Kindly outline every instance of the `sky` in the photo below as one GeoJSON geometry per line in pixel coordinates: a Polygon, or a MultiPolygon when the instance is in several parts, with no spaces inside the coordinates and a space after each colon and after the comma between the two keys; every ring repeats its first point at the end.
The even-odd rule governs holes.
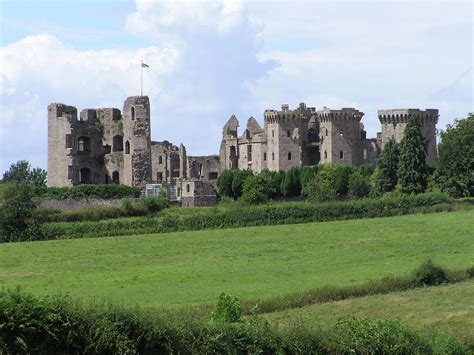
{"type": "Polygon", "coordinates": [[[150,66],[144,73],[144,93],[150,97],[152,139],[184,144],[189,155],[218,154],[223,125],[232,114],[238,117],[242,133],[248,117],[253,116],[263,125],[263,110],[287,104],[295,108],[301,101],[317,109],[355,107],[365,113],[363,122],[370,138],[381,128],[376,115],[378,109],[403,108],[436,108],[440,110],[438,130],[473,111],[473,54],[474,10],[472,1],[449,2],[443,1],[294,1],[279,0],[267,1],[221,0],[210,1],[176,0],[61,0],[1,0],[0,8],[0,174],[17,160],[27,160],[35,167],[47,168],[47,105],[53,102],[61,102],[79,108],[122,107],[126,97],[140,94],[140,58],[150,66]]]}

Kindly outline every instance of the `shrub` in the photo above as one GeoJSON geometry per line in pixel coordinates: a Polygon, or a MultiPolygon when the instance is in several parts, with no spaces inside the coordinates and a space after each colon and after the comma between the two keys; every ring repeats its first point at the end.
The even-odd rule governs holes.
{"type": "Polygon", "coordinates": [[[301,193],[300,172],[298,168],[291,168],[285,173],[285,177],[281,182],[281,191],[284,196],[288,197],[299,196],[301,193]]]}
{"type": "Polygon", "coordinates": [[[212,320],[217,321],[228,322],[232,323],[242,321],[242,308],[239,299],[226,294],[223,292],[219,297],[217,308],[212,315],[212,320]]]}
{"type": "Polygon", "coordinates": [[[354,199],[363,198],[368,196],[370,192],[370,185],[366,177],[361,174],[360,172],[356,171],[350,176],[349,183],[349,187],[348,194],[350,198],[354,199]]]}
{"type": "Polygon", "coordinates": [[[147,211],[151,213],[153,212],[157,212],[165,208],[169,207],[169,201],[165,198],[159,196],[157,197],[144,197],[140,200],[140,204],[142,204],[147,211]]]}
{"type": "Polygon", "coordinates": [[[225,196],[233,198],[234,197],[232,189],[233,171],[231,170],[224,170],[219,176],[217,182],[218,193],[222,196],[225,196]]]}
{"type": "Polygon", "coordinates": [[[81,185],[77,185],[70,187],[52,187],[45,190],[42,195],[44,198],[61,200],[66,199],[82,199],[86,198],[109,199],[116,198],[139,197],[141,192],[140,188],[114,184],[106,185],[89,185],[83,184],[81,185]]]}
{"type": "Polygon", "coordinates": [[[448,280],[446,273],[443,268],[437,265],[430,259],[428,259],[416,270],[414,272],[412,276],[415,284],[419,285],[423,285],[430,286],[442,284],[447,282],[448,280]]]}
{"type": "Polygon", "coordinates": [[[271,196],[275,194],[276,190],[273,184],[273,181],[270,175],[266,174],[259,174],[247,178],[244,184],[243,189],[242,202],[250,204],[256,204],[263,203],[269,200],[271,196]]]}
{"type": "Polygon", "coordinates": [[[237,199],[241,197],[243,193],[243,189],[245,182],[249,177],[253,176],[253,174],[251,170],[235,170],[233,174],[232,185],[232,190],[234,198],[237,199]]]}
{"type": "Polygon", "coordinates": [[[319,170],[314,180],[304,186],[303,192],[307,197],[309,201],[319,202],[333,200],[337,198],[336,183],[336,167],[331,164],[324,164],[319,170]]]}
{"type": "Polygon", "coordinates": [[[354,168],[351,166],[343,164],[339,164],[335,166],[334,179],[334,187],[337,194],[340,197],[347,195],[349,187],[349,179],[352,173],[354,172],[354,168]]]}

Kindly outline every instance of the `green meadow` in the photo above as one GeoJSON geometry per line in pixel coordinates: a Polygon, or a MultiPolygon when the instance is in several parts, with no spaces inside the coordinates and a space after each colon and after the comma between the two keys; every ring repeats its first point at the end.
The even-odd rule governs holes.
{"type": "Polygon", "coordinates": [[[178,306],[214,303],[222,291],[246,299],[261,299],[329,285],[338,286],[354,285],[389,275],[406,275],[430,257],[442,266],[451,269],[464,269],[474,264],[474,210],[454,212],[305,224],[269,226],[171,233],[167,234],[90,239],[61,240],[4,244],[0,245],[0,287],[9,288],[19,286],[37,295],[67,293],[76,298],[91,300],[104,298],[115,302],[148,306],[178,306]]]}

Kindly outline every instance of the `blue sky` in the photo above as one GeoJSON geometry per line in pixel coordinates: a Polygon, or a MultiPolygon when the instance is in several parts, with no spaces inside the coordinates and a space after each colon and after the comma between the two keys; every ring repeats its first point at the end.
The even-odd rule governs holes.
{"type": "Polygon", "coordinates": [[[43,1],[5,0],[1,2],[0,75],[1,100],[0,115],[0,173],[16,160],[27,159],[35,166],[47,167],[47,127],[46,106],[52,102],[62,102],[82,109],[92,107],[122,107],[125,97],[139,94],[139,63],[142,56],[150,66],[145,73],[145,94],[150,96],[152,107],[152,139],[185,144],[190,155],[218,154],[222,126],[232,114],[236,114],[242,128],[251,114],[261,122],[263,110],[287,103],[292,107],[303,101],[317,108],[355,107],[366,113],[363,121],[370,137],[379,130],[376,109],[404,107],[436,108],[440,110],[439,129],[473,111],[473,2],[422,1],[418,2],[356,1],[251,1],[229,0],[201,1],[108,0],[104,1],[43,1]]]}

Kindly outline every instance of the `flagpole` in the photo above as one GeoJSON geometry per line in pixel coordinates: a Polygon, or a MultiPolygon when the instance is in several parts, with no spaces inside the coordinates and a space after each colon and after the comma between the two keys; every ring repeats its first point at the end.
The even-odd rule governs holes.
{"type": "Polygon", "coordinates": [[[141,95],[139,96],[143,96],[143,59],[141,59],[141,63],[140,67],[141,71],[141,95]]]}

